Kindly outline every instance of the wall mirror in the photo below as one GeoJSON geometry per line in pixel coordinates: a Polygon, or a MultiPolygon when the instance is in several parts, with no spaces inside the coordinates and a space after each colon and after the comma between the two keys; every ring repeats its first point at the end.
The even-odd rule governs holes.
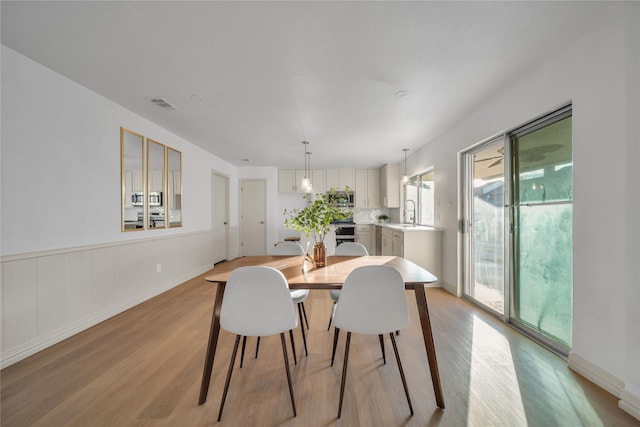
{"type": "Polygon", "coordinates": [[[121,223],[122,231],[135,231],[144,229],[144,190],[145,186],[144,177],[144,136],[121,127],[121,170],[122,202],[121,223]]]}
{"type": "Polygon", "coordinates": [[[166,156],[165,152],[166,146],[147,137],[147,171],[148,207],[147,214],[148,218],[147,225],[149,229],[165,228],[166,209],[165,196],[165,175],[165,160],[166,156]]]}
{"type": "Polygon", "coordinates": [[[182,227],[182,163],[181,152],[167,146],[168,182],[167,200],[169,215],[169,227],[182,227]]]}

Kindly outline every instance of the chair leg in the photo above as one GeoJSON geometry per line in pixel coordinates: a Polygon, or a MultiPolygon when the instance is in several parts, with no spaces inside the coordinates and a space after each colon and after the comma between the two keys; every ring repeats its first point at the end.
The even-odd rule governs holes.
{"type": "Polygon", "coordinates": [[[228,390],[232,374],[233,368],[234,363],[236,358],[240,339],[240,335],[237,335],[236,338],[232,354],[228,372],[221,401],[218,418],[218,423],[221,419],[222,413],[228,390]]]}
{"type": "Polygon", "coordinates": [[[380,333],[379,338],[381,349],[383,360],[383,364],[386,364],[386,358],[384,341],[382,333],[381,335],[380,333]]]}
{"type": "Polygon", "coordinates": [[[329,331],[331,326],[333,317],[335,312],[335,307],[336,303],[334,300],[332,307],[332,311],[330,317],[328,326],[327,331],[329,331]]]}
{"type": "Polygon", "coordinates": [[[289,330],[291,344],[294,361],[294,365],[297,365],[297,358],[295,349],[295,345],[294,338],[292,330],[289,330]]]}
{"type": "Polygon", "coordinates": [[[259,335],[257,338],[256,349],[255,356],[256,360],[258,357],[258,353],[260,342],[261,337],[259,335]]]}
{"type": "Polygon", "coordinates": [[[288,384],[294,416],[296,418],[297,414],[294,397],[291,377],[288,358],[286,345],[284,333],[280,333],[283,352],[285,367],[288,384]]]}
{"type": "Polygon", "coordinates": [[[309,329],[309,323],[308,321],[305,307],[304,302],[301,302],[300,305],[302,309],[303,314],[307,329],[309,329]]]}
{"type": "Polygon", "coordinates": [[[241,351],[241,355],[240,368],[244,367],[243,366],[243,363],[245,351],[247,337],[245,336],[243,336],[241,351]]]}
{"type": "Polygon", "coordinates": [[[335,357],[338,339],[340,330],[336,327],[334,332],[334,336],[332,353],[331,366],[333,366],[335,357]]]}
{"type": "Polygon", "coordinates": [[[305,351],[305,355],[309,356],[308,355],[307,346],[305,329],[302,320],[304,310],[304,306],[302,302],[298,304],[298,309],[300,324],[303,340],[304,347],[305,351]]]}
{"type": "Polygon", "coordinates": [[[390,335],[393,347],[397,362],[402,381],[407,400],[410,410],[411,415],[414,415],[414,413],[411,401],[407,384],[400,358],[395,339],[394,334],[390,332],[390,335]]]}
{"type": "Polygon", "coordinates": [[[340,396],[339,407],[338,418],[340,418],[341,414],[345,385],[347,372],[348,360],[350,345],[351,332],[347,332],[345,352],[342,377],[341,382],[340,396]]]}

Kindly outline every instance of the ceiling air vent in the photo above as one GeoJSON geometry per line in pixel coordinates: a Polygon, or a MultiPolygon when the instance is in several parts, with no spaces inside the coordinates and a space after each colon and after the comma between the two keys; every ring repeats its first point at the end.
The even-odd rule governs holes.
{"type": "Polygon", "coordinates": [[[164,109],[169,110],[176,110],[178,109],[166,100],[162,98],[144,98],[146,99],[152,103],[164,109]]]}

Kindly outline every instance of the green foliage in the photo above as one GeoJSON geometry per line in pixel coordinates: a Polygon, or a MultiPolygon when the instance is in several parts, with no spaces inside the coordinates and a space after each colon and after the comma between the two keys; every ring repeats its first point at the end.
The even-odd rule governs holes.
{"type": "MultiPolygon", "coordinates": [[[[306,200],[307,204],[303,209],[284,210],[283,215],[286,215],[284,225],[297,231],[303,232],[308,236],[312,235],[314,239],[314,243],[324,242],[326,235],[330,230],[331,225],[334,220],[345,219],[352,215],[352,211],[346,208],[337,206],[337,202],[330,202],[327,194],[319,193],[315,194],[311,193],[307,193],[302,197],[306,200]]],[[[334,194],[336,190],[332,188],[329,193],[334,194]]],[[[344,191],[350,191],[347,186],[344,191]]]]}

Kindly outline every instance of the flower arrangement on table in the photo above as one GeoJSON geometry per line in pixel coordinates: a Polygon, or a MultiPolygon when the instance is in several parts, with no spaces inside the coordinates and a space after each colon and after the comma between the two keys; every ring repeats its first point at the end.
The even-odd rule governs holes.
{"type": "MultiPolygon", "coordinates": [[[[337,191],[333,187],[328,194],[324,193],[306,193],[303,197],[306,201],[306,206],[301,209],[284,210],[283,214],[285,217],[284,225],[297,231],[305,233],[307,237],[313,236],[314,246],[314,252],[313,257],[317,267],[324,267],[326,258],[326,247],[323,240],[331,229],[332,224],[335,220],[346,219],[352,215],[352,210],[339,206],[339,197],[334,197],[337,191]]],[[[344,191],[350,191],[347,186],[344,191]]]]}

